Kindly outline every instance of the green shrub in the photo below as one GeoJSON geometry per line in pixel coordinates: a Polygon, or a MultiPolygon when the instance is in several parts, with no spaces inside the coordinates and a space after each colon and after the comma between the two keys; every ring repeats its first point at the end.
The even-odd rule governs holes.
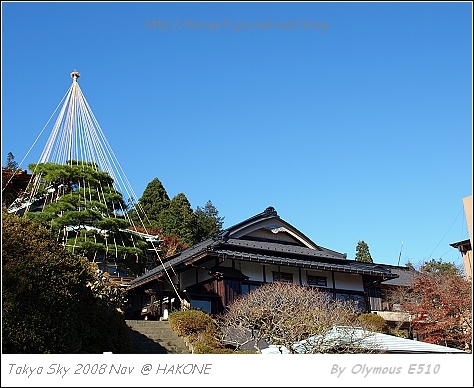
{"type": "Polygon", "coordinates": [[[379,315],[371,313],[362,313],[358,318],[361,322],[364,327],[369,330],[382,333],[390,333],[389,328],[385,319],[379,315]]]}
{"type": "Polygon", "coordinates": [[[390,333],[391,335],[402,338],[408,338],[408,333],[404,330],[391,330],[390,333]]]}
{"type": "Polygon", "coordinates": [[[216,331],[215,327],[208,326],[206,330],[201,332],[195,333],[189,336],[188,337],[189,340],[194,343],[195,342],[199,342],[208,346],[215,347],[221,347],[221,345],[217,339],[216,338],[216,331]]]}
{"type": "Polygon", "coordinates": [[[239,350],[234,352],[234,353],[239,354],[257,354],[256,350],[254,349],[246,349],[242,350],[239,350]]]}
{"type": "Polygon", "coordinates": [[[94,292],[89,285],[96,280],[88,260],[75,256],[67,251],[52,238],[48,230],[33,221],[2,212],[2,353],[19,354],[55,354],[101,353],[110,351],[114,353],[131,353],[131,333],[125,322],[123,315],[115,307],[110,305],[108,298],[102,298],[94,292]]]}
{"type": "Polygon", "coordinates": [[[198,354],[254,354],[255,350],[247,350],[233,351],[232,349],[226,348],[216,339],[217,327],[212,318],[207,314],[199,310],[186,310],[184,311],[175,311],[169,314],[168,320],[171,326],[176,333],[181,336],[186,337],[193,347],[193,353],[198,354]]]}
{"type": "Polygon", "coordinates": [[[207,314],[199,310],[186,310],[184,311],[178,311],[170,313],[168,319],[170,324],[173,329],[178,335],[186,337],[198,334],[203,332],[215,330],[215,324],[211,317],[207,314]]]}

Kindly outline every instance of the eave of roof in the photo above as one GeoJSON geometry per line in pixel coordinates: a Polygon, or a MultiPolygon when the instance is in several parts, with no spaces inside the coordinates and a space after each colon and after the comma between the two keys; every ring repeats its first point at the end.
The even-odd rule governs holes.
{"type": "MultiPolygon", "coordinates": [[[[245,261],[288,266],[318,270],[333,271],[339,272],[373,276],[381,278],[382,281],[396,278],[399,276],[377,264],[363,263],[339,258],[332,255],[327,256],[324,252],[298,247],[292,247],[301,253],[300,249],[312,251],[313,256],[300,254],[296,255],[290,254],[283,256],[272,255],[272,250],[263,250],[250,252],[239,249],[247,244],[236,244],[224,242],[215,241],[210,239],[184,251],[129,283],[129,288],[132,289],[152,280],[157,279],[165,273],[165,269],[174,268],[177,270],[181,267],[189,265],[207,256],[214,256],[223,257],[245,261]]],[[[282,246],[280,253],[288,248],[288,246],[282,246]]],[[[262,243],[265,245],[279,245],[271,243],[262,243]]]]}
{"type": "Polygon", "coordinates": [[[196,244],[169,258],[165,262],[129,283],[129,288],[131,289],[158,278],[169,268],[177,269],[189,265],[206,256],[213,256],[226,255],[237,259],[250,261],[324,270],[350,273],[380,277],[382,281],[399,277],[389,270],[374,264],[357,262],[346,259],[346,255],[318,246],[300,232],[297,233],[317,248],[316,249],[300,246],[291,245],[275,242],[248,240],[241,238],[230,238],[233,234],[261,221],[276,218],[281,223],[293,229],[291,225],[281,219],[273,207],[269,207],[263,212],[258,214],[220,232],[213,237],[196,244]]]}
{"type": "Polygon", "coordinates": [[[231,238],[227,240],[219,242],[220,247],[235,247],[235,249],[243,249],[257,251],[267,251],[289,255],[287,254],[296,255],[300,255],[337,260],[345,260],[345,255],[320,247],[317,247],[320,249],[313,249],[301,246],[281,244],[277,242],[257,241],[242,239],[233,239],[231,238]]]}
{"type": "Polygon", "coordinates": [[[381,264],[380,266],[389,270],[393,273],[398,275],[398,278],[391,279],[383,283],[384,285],[397,286],[411,286],[415,280],[415,276],[419,273],[415,269],[407,267],[396,266],[392,265],[381,264]]]}
{"type": "Polygon", "coordinates": [[[451,246],[454,248],[457,248],[461,246],[470,246],[471,244],[469,239],[465,240],[464,240],[457,242],[449,244],[451,246]]]}
{"type": "Polygon", "coordinates": [[[375,266],[372,266],[358,262],[349,260],[345,260],[340,263],[326,262],[300,259],[252,253],[247,253],[223,249],[214,251],[220,255],[226,255],[226,257],[245,261],[250,261],[268,264],[283,265],[303,268],[350,273],[365,275],[369,275],[382,277],[384,279],[392,279],[399,276],[387,270],[379,269],[375,266]]]}

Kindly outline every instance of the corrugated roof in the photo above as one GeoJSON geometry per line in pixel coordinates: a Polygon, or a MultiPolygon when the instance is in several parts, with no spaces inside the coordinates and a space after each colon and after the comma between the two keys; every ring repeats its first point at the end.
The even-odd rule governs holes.
{"type": "MultiPolygon", "coordinates": [[[[417,353],[454,353],[467,354],[467,352],[457,349],[439,345],[407,339],[380,333],[366,331],[361,328],[356,328],[340,326],[336,326],[323,336],[318,335],[297,343],[292,346],[299,353],[306,353],[308,348],[311,347],[311,343],[316,343],[319,347],[323,347],[327,344],[328,347],[333,346],[338,343],[343,345],[354,344],[355,346],[387,353],[406,353],[410,354],[417,353]]],[[[262,354],[286,354],[290,353],[286,347],[279,345],[269,345],[269,347],[262,350],[262,354]]]]}

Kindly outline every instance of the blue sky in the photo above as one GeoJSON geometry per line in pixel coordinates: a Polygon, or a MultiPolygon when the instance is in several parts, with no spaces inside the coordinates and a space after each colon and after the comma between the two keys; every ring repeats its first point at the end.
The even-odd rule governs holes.
{"type": "Polygon", "coordinates": [[[11,151],[24,168],[38,161],[49,132],[34,142],[71,84],[70,72],[76,69],[82,74],[78,82],[135,192],[140,196],[148,183],[158,177],[171,197],[183,191],[194,209],[212,200],[227,228],[272,206],[282,218],[299,229],[316,243],[354,258],[357,242],[364,239],[375,262],[397,264],[403,240],[400,264],[437,258],[461,264],[460,254],[448,244],[469,238],[461,199],[472,194],[472,3],[27,3],[2,3],[2,166],[11,151]]]}

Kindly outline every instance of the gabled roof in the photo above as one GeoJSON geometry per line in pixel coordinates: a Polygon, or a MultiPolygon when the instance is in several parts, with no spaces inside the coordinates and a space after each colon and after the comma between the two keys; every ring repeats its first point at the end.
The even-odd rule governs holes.
{"type": "MultiPolygon", "coordinates": [[[[273,207],[267,207],[264,211],[225,230],[224,234],[229,236],[229,238],[252,238],[253,235],[257,235],[256,239],[258,239],[258,231],[266,233],[268,239],[278,241],[281,243],[284,241],[297,245],[303,246],[314,249],[321,249],[315,243],[297,229],[279,217],[276,211],[273,207]],[[280,233],[286,235],[286,239],[283,240],[281,236],[275,236],[271,238],[271,234],[276,235],[280,233]]],[[[260,232],[260,239],[262,239],[261,234],[260,232]]]]}
{"type": "Polygon", "coordinates": [[[265,211],[222,231],[214,236],[180,252],[170,257],[162,264],[147,272],[129,283],[129,289],[132,289],[164,275],[166,270],[171,268],[178,270],[187,266],[205,257],[214,256],[253,262],[291,266],[310,269],[342,272],[374,276],[380,279],[392,279],[398,276],[382,266],[369,263],[364,263],[346,259],[346,255],[317,245],[298,230],[278,216],[274,208],[268,207],[265,211]]]}

